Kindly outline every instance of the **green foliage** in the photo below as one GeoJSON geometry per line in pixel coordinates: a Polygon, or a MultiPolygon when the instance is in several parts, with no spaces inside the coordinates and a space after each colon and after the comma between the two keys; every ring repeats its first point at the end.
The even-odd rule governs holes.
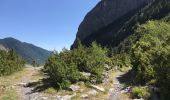
{"type": "Polygon", "coordinates": [[[50,56],[46,63],[45,68],[45,69],[50,77],[50,78],[54,84],[58,86],[59,88],[64,89],[69,86],[70,83],[73,83],[79,81],[81,78],[82,77],[75,64],[73,63],[69,63],[63,62],[65,61],[61,58],[64,57],[63,58],[65,57],[67,53],[66,51],[64,52],[62,52],[61,55],[57,54],[57,53],[50,56]],[[63,57],[63,56],[65,53],[65,56],[63,57]]]}
{"type": "Polygon", "coordinates": [[[91,46],[87,48],[86,48],[82,45],[81,44],[79,40],[78,44],[78,48],[76,48],[70,51],[71,55],[70,53],[71,56],[66,58],[68,62],[70,62],[75,63],[80,71],[83,71],[92,73],[93,78],[94,78],[100,81],[102,77],[102,74],[104,70],[104,64],[109,62],[109,58],[107,56],[107,49],[105,48],[103,48],[95,42],[93,42],[91,46]]]}
{"type": "Polygon", "coordinates": [[[41,65],[39,64],[38,63],[36,60],[32,60],[31,66],[32,65],[34,67],[39,67],[41,65]]]}
{"type": "Polygon", "coordinates": [[[149,22],[143,25],[139,26],[137,30],[136,31],[137,34],[140,34],[141,38],[133,45],[132,52],[132,58],[133,70],[135,73],[136,74],[135,81],[136,82],[143,84],[150,81],[154,79],[155,81],[155,78],[158,85],[161,89],[162,99],[165,100],[169,100],[170,98],[170,96],[168,95],[170,88],[170,61],[169,63],[170,57],[170,24],[164,22],[156,21],[149,21],[149,22]]]}
{"type": "Polygon", "coordinates": [[[140,26],[136,31],[139,34],[143,34],[143,35],[139,40],[133,47],[132,51],[132,55],[133,61],[132,62],[134,67],[133,68],[137,75],[136,78],[137,81],[141,81],[140,83],[149,81],[150,80],[154,78],[155,72],[154,68],[155,66],[155,62],[152,60],[155,58],[155,54],[157,54],[160,49],[160,48],[164,48],[163,44],[164,45],[168,37],[170,30],[170,25],[167,24],[163,22],[155,21],[149,21],[148,23],[140,26]]]}
{"type": "Polygon", "coordinates": [[[142,98],[147,99],[150,97],[150,93],[148,89],[146,88],[139,87],[136,87],[132,88],[132,92],[131,90],[132,94],[133,99],[134,98],[138,98],[138,99],[142,98]]]}
{"type": "Polygon", "coordinates": [[[154,67],[155,65],[155,77],[157,80],[159,86],[161,90],[161,94],[162,100],[169,100],[170,98],[169,91],[170,93],[170,32],[168,36],[165,40],[166,42],[163,43],[163,47],[157,48],[155,51],[155,53],[153,57],[154,57],[153,60],[154,63],[155,61],[154,67]]]}
{"type": "Polygon", "coordinates": [[[57,85],[59,88],[64,89],[68,87],[71,83],[74,83],[81,80],[82,81],[87,81],[87,79],[80,74],[81,70],[83,72],[90,72],[92,75],[90,79],[94,78],[97,82],[101,82],[102,78],[102,75],[104,71],[104,67],[105,61],[106,63],[108,59],[107,54],[107,50],[98,45],[94,42],[91,46],[92,47],[86,48],[79,43],[78,48],[71,50],[63,49],[63,51],[58,54],[59,53],[55,53],[50,56],[45,65],[45,69],[53,83],[57,85]]]}
{"type": "Polygon", "coordinates": [[[88,50],[87,51],[85,55],[83,55],[87,57],[86,58],[84,62],[84,67],[82,66],[84,70],[90,72],[96,76],[97,78],[101,78],[102,74],[104,70],[104,65],[107,59],[107,54],[106,56],[107,51],[108,50],[104,49],[99,45],[98,45],[94,42],[93,42],[91,47],[86,49],[88,50]]]}
{"type": "MultiPolygon", "coordinates": [[[[119,52],[122,50],[123,50],[128,53],[132,52],[131,51],[131,48],[141,36],[140,35],[142,34],[134,34],[137,32],[134,32],[138,26],[138,25],[143,24],[144,24],[149,20],[160,20],[168,22],[170,22],[170,0],[154,0],[153,2],[148,5],[147,5],[140,10],[128,20],[127,20],[116,34],[117,34],[114,40],[112,37],[113,45],[114,46],[116,51],[119,52]],[[120,45],[114,45],[114,43],[118,43],[120,45]]],[[[105,33],[107,32],[103,32],[101,33],[105,33]]],[[[110,31],[113,30],[112,28],[110,31]]],[[[114,31],[113,33],[115,33],[114,31]]]]}
{"type": "Polygon", "coordinates": [[[18,56],[16,54],[14,50],[4,51],[0,50],[0,76],[7,75],[11,74],[22,69],[24,65],[24,61],[18,56]]]}
{"type": "Polygon", "coordinates": [[[113,54],[111,58],[114,66],[118,66],[119,68],[126,67],[130,67],[131,65],[131,59],[129,54],[123,52],[119,54],[113,54]]]}
{"type": "Polygon", "coordinates": [[[35,60],[33,60],[31,65],[34,67],[37,65],[35,60]]]}

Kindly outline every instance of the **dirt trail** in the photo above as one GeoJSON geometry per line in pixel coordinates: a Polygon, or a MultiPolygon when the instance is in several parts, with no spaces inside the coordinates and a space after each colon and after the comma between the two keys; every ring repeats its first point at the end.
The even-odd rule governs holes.
{"type": "Polygon", "coordinates": [[[41,94],[37,92],[33,93],[32,90],[35,88],[31,87],[27,87],[27,83],[28,84],[31,82],[40,80],[37,78],[35,81],[34,79],[39,73],[40,68],[35,68],[31,66],[29,66],[27,65],[25,69],[25,73],[24,74],[19,80],[16,84],[16,87],[15,87],[17,91],[17,92],[20,96],[21,100],[42,100],[44,99],[40,99],[41,95],[41,94]]]}
{"type": "MultiPolygon", "coordinates": [[[[21,97],[21,100],[66,100],[64,99],[58,99],[55,97],[48,97],[44,96],[41,92],[31,92],[37,87],[27,87],[26,85],[29,83],[35,82],[40,80],[39,79],[38,77],[36,80],[33,80],[35,76],[39,74],[39,70],[41,69],[35,69],[34,67],[28,66],[26,67],[26,71],[25,73],[17,83],[17,84],[16,88],[21,97]]],[[[114,83],[112,84],[114,85],[113,88],[113,89],[109,98],[109,100],[121,100],[120,98],[121,90],[123,89],[123,85],[119,82],[119,77],[120,77],[125,73],[121,72],[116,72],[116,76],[113,79],[114,83]]]]}
{"type": "MultiPolygon", "coordinates": [[[[35,90],[37,86],[37,85],[33,84],[35,83],[39,85],[41,85],[41,83],[38,83],[45,77],[42,75],[40,75],[40,71],[42,67],[38,68],[35,68],[31,66],[27,65],[22,74],[21,75],[21,76],[13,86],[20,98],[19,100],[69,100],[67,99],[62,99],[64,98],[56,95],[52,96],[46,95],[42,92],[36,91],[35,90]],[[30,83],[35,85],[33,86],[28,86],[28,84],[31,84],[30,83]]],[[[110,95],[109,100],[123,100],[121,99],[120,98],[121,91],[123,87],[123,86],[119,81],[119,77],[120,77],[125,73],[121,72],[116,72],[116,76],[113,79],[113,83],[114,81],[113,85],[114,85],[110,95]]]]}
{"type": "Polygon", "coordinates": [[[116,77],[114,77],[113,82],[114,80],[114,84],[113,89],[109,98],[109,100],[122,100],[120,96],[121,95],[121,91],[123,88],[123,84],[120,83],[119,78],[120,77],[124,74],[126,73],[121,72],[117,72],[116,77]]]}

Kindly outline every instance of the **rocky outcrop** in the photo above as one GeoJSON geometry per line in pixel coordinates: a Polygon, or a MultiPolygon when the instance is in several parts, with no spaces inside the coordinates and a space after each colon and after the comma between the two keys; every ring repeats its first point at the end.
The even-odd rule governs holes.
{"type": "MultiPolygon", "coordinates": [[[[119,22],[116,22],[115,21],[126,15],[131,12],[142,7],[152,1],[153,0],[103,0],[97,4],[85,17],[83,21],[80,25],[78,29],[78,30],[75,42],[74,43],[72,46],[74,48],[76,45],[77,39],[79,39],[83,42],[86,42],[87,38],[93,34],[97,35],[96,31],[97,32],[104,27],[112,23],[115,22],[115,24],[116,27],[119,22]]],[[[101,37],[106,37],[103,35],[107,35],[104,33],[103,32],[101,37]]],[[[93,38],[94,42],[96,38],[93,38]]]]}
{"type": "Polygon", "coordinates": [[[4,46],[0,44],[0,50],[2,50],[7,51],[7,50],[4,46]]]}

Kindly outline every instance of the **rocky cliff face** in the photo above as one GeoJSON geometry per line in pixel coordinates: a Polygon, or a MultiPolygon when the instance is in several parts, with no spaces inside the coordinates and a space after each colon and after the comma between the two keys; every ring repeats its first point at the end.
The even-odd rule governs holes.
{"type": "MultiPolygon", "coordinates": [[[[88,40],[87,39],[87,37],[91,36],[93,34],[97,35],[96,32],[100,30],[102,28],[112,23],[117,20],[126,15],[130,12],[135,11],[137,9],[138,9],[147,4],[153,0],[103,0],[97,4],[96,7],[91,10],[85,17],[83,21],[80,25],[77,34],[76,39],[72,47],[75,47],[76,43],[76,41],[78,38],[82,41],[88,40]]],[[[103,35],[106,35],[104,32],[103,35]]],[[[118,23],[120,22],[115,22],[118,23]]]]}

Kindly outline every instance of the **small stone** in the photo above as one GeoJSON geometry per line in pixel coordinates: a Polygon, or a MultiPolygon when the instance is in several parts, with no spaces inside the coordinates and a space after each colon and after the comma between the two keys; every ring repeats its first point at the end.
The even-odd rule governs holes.
{"type": "Polygon", "coordinates": [[[80,89],[80,86],[76,85],[72,85],[69,87],[72,91],[76,91],[80,89]]]}
{"type": "Polygon", "coordinates": [[[105,92],[105,89],[102,87],[97,86],[95,85],[91,85],[92,87],[100,91],[105,92]]]}
{"type": "Polygon", "coordinates": [[[28,84],[26,83],[18,83],[17,86],[26,86],[28,84]]]}
{"type": "Polygon", "coordinates": [[[118,70],[118,66],[113,67],[116,69],[114,70],[118,70]]]}
{"type": "Polygon", "coordinates": [[[106,70],[109,70],[109,68],[108,64],[105,64],[104,67],[106,70]]]}
{"type": "Polygon", "coordinates": [[[81,74],[87,78],[89,78],[91,75],[91,73],[81,72],[81,74]]]}
{"type": "Polygon", "coordinates": [[[79,97],[84,98],[88,98],[88,95],[87,94],[83,94],[79,97]]]}
{"type": "Polygon", "coordinates": [[[49,98],[47,97],[40,97],[44,100],[47,100],[49,98]]]}
{"type": "Polygon", "coordinates": [[[70,95],[60,96],[56,96],[56,100],[72,100],[70,99],[76,95],[76,93],[72,94],[74,95],[70,95]]]}
{"type": "Polygon", "coordinates": [[[138,99],[131,99],[134,100],[145,100],[142,98],[138,99]]]}

